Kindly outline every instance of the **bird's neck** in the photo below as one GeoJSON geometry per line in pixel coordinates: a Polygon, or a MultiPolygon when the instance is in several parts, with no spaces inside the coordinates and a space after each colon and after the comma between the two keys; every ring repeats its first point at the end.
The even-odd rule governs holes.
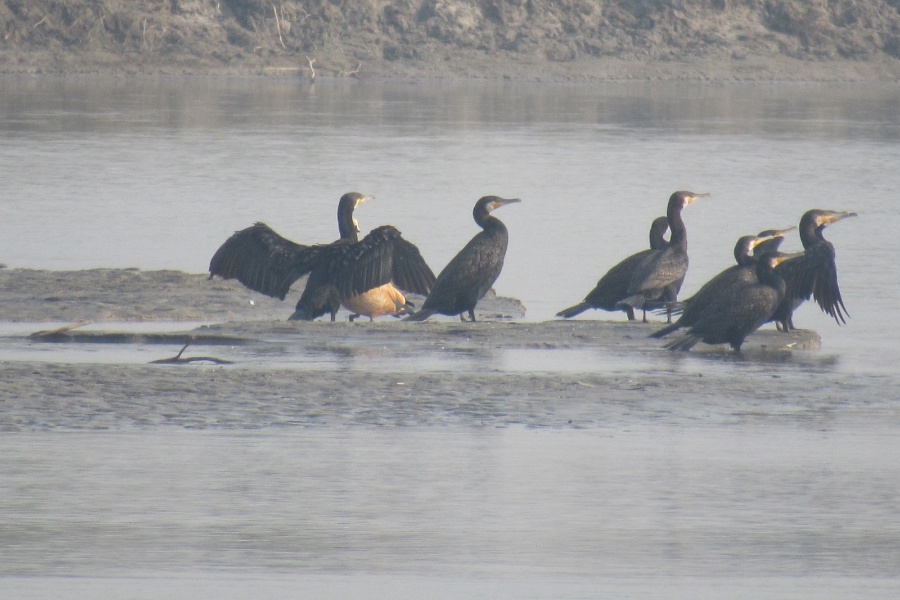
{"type": "Polygon", "coordinates": [[[754,265],[756,261],[754,257],[750,253],[746,248],[740,250],[735,252],[735,258],[737,265],[742,266],[750,266],[754,265]]]}
{"type": "Polygon", "coordinates": [[[823,231],[825,227],[818,227],[813,221],[805,224],[801,224],[799,231],[799,234],[802,246],[806,249],[824,240],[823,231]]]}
{"type": "Polygon", "coordinates": [[[486,231],[492,232],[493,231],[506,231],[505,225],[498,219],[492,216],[488,213],[480,214],[475,216],[476,223],[486,231]]]}
{"type": "Polygon", "coordinates": [[[338,212],[338,223],[340,239],[347,240],[355,242],[358,241],[358,234],[356,224],[353,219],[353,211],[351,210],[347,211],[346,210],[338,212]]]}
{"type": "Polygon", "coordinates": [[[664,247],[667,243],[664,236],[666,232],[668,226],[666,224],[666,229],[653,227],[650,232],[649,239],[650,249],[658,249],[664,247]]]}
{"type": "Polygon", "coordinates": [[[675,205],[668,208],[667,213],[667,218],[671,234],[670,237],[669,245],[687,248],[687,241],[686,228],[682,219],[680,206],[675,205]]]}

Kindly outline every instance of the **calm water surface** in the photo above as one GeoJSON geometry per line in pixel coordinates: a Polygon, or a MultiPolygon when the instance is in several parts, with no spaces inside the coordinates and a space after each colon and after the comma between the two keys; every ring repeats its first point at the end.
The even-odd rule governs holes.
{"type": "MultiPolygon", "coordinates": [[[[448,83],[322,82],[307,88],[290,81],[175,79],[135,80],[0,78],[0,172],[3,182],[0,261],[11,267],[66,269],[132,267],[204,272],[214,250],[233,231],[260,219],[300,243],[333,240],[337,198],[350,189],[377,195],[356,214],[364,231],[388,222],[399,227],[437,270],[476,232],[470,207],[483,194],[521,197],[523,202],[496,213],[511,228],[510,250],[497,290],[525,302],[530,320],[544,320],[583,297],[609,265],[645,246],[649,224],[676,188],[714,194],[685,210],[691,256],[687,294],[730,263],[733,243],[740,235],[795,225],[808,208],[854,210],[861,216],[830,227],[850,323],[840,328],[810,305],[796,314],[797,325],[821,332],[824,348],[812,362],[740,366],[739,372],[811,379],[823,368],[896,382],[900,275],[896,270],[900,149],[900,90],[895,86],[448,83]]],[[[900,432],[896,419],[866,418],[864,399],[849,391],[827,420],[779,415],[755,425],[708,426],[641,416],[607,429],[548,431],[535,422],[524,428],[379,429],[337,423],[319,428],[216,432],[162,429],[89,432],[73,417],[69,432],[46,433],[37,422],[0,436],[0,596],[45,597],[223,598],[307,596],[340,598],[723,597],[894,598],[900,593],[900,432]]],[[[515,372],[530,360],[550,372],[586,368],[605,357],[591,353],[547,360],[524,351],[502,356],[494,367],[515,372]]],[[[684,369],[731,368],[729,363],[690,356],[684,369]]],[[[627,358],[614,356],[615,370],[627,370],[627,358]]],[[[739,407],[747,398],[722,398],[739,407]]],[[[800,248],[796,236],[784,248],[800,248]]]]}
{"type": "MultiPolygon", "coordinates": [[[[825,351],[839,354],[841,368],[894,371],[893,345],[900,327],[883,316],[900,304],[900,276],[894,266],[900,220],[895,199],[900,180],[900,90],[895,86],[612,84],[590,86],[478,82],[448,83],[321,82],[306,88],[289,81],[223,80],[128,80],[4,78],[0,83],[0,170],[4,183],[4,218],[0,224],[0,260],[10,266],[59,269],[106,267],[170,268],[203,273],[214,250],[233,231],[261,219],[289,238],[302,242],[330,241],[336,237],[335,204],[343,192],[356,189],[377,197],[357,212],[363,231],[385,223],[397,225],[438,271],[477,230],[470,213],[475,200],[486,193],[521,197],[524,202],[497,212],[511,229],[510,250],[497,291],[523,300],[530,320],[545,320],[582,298],[611,264],[645,246],[650,220],[663,213],[668,195],[677,188],[712,192],[713,196],[686,209],[692,265],[683,289],[688,294],[731,262],[736,238],[768,228],[793,226],[810,207],[857,211],[861,217],[834,225],[826,235],[836,245],[841,286],[853,321],[841,329],[812,306],[802,307],[796,321],[823,334],[825,351]]],[[[796,235],[785,243],[785,249],[800,249],[796,235]]]]}

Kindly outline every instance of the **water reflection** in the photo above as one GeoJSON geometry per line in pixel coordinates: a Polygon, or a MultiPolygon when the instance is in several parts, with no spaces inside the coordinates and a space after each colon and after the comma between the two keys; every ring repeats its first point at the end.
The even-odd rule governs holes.
{"type": "Polygon", "coordinates": [[[0,114],[3,118],[2,128],[8,135],[92,131],[99,134],[121,131],[122,127],[163,130],[268,130],[274,121],[288,130],[301,132],[310,127],[342,130],[377,126],[394,135],[409,133],[426,136],[448,129],[507,129],[538,123],[593,126],[689,133],[764,133],[776,136],[846,137],[886,141],[900,138],[900,92],[892,85],[867,85],[863,96],[855,86],[804,84],[704,84],[677,82],[584,84],[544,84],[509,82],[459,81],[393,82],[323,81],[309,87],[290,80],[258,80],[253,78],[191,79],[187,94],[184,78],[97,79],[90,77],[50,77],[0,76],[0,114]]]}
{"type": "Polygon", "coordinates": [[[692,353],[666,352],[670,358],[669,362],[674,372],[700,368],[706,372],[722,374],[738,373],[776,377],[799,373],[829,373],[839,368],[841,361],[839,355],[825,352],[770,350],[745,350],[740,354],[736,354],[724,347],[717,347],[711,350],[701,349],[692,353]]]}
{"type": "Polygon", "coordinates": [[[119,578],[194,568],[230,571],[264,579],[267,573],[391,573],[403,581],[416,574],[437,579],[459,573],[501,581],[523,574],[540,582],[651,576],[655,588],[672,578],[745,577],[752,584],[773,576],[892,577],[898,556],[896,506],[884,498],[898,472],[893,457],[879,456],[878,439],[853,430],[826,434],[768,425],[747,431],[712,431],[699,427],[678,431],[652,426],[635,431],[577,432],[478,429],[443,431],[439,429],[306,429],[258,435],[159,431],[140,435],[70,433],[63,438],[5,436],[0,446],[8,492],[0,502],[8,519],[1,548],[5,575],[103,575],[119,578]],[[38,517],[40,531],[29,525],[38,517]]]}

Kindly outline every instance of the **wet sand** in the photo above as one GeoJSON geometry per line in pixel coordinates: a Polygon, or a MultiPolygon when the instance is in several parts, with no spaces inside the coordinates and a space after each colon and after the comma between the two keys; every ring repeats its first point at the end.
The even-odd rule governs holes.
{"type": "Polygon", "coordinates": [[[210,581],[227,581],[233,597],[285,596],[298,589],[383,597],[424,597],[445,594],[449,582],[467,582],[459,597],[587,597],[593,589],[622,589],[626,595],[665,598],[675,584],[688,596],[712,597],[712,580],[728,575],[723,585],[771,596],[822,597],[808,586],[823,573],[839,573],[828,589],[866,589],[871,597],[890,597],[896,532],[891,482],[897,481],[891,456],[898,420],[895,379],[835,372],[810,331],[787,336],[768,331],[753,335],[741,359],[720,348],[702,348],[688,356],[668,352],[647,335],[661,324],[626,323],[620,315],[573,321],[527,322],[511,299],[491,300],[478,324],[451,320],[286,323],[294,303],[269,300],[230,282],[210,281],[198,274],[104,269],[78,272],[0,270],[0,428],[9,501],[4,504],[6,586],[44,599],[70,595],[75,580],[82,596],[139,596],[151,582],[178,595],[206,599],[222,595],[210,581]],[[174,355],[189,341],[182,358],[216,357],[232,363],[151,364],[174,355]]]}
{"type": "MultiPolygon", "coordinates": [[[[646,324],[601,319],[539,322],[518,321],[522,307],[513,299],[494,298],[479,306],[479,323],[464,323],[447,318],[412,324],[387,317],[374,322],[286,322],[294,301],[279,302],[244,289],[240,284],[180,272],[101,269],[71,272],[0,269],[0,321],[20,323],[17,335],[6,335],[6,343],[46,351],[41,360],[12,356],[0,362],[0,392],[17,400],[58,398],[54,411],[67,421],[78,411],[90,412],[96,428],[166,424],[195,427],[354,423],[431,425],[455,421],[499,426],[520,423],[548,426],[583,426],[600,417],[594,407],[599,400],[615,411],[653,410],[645,403],[659,397],[690,401],[691,412],[722,397],[785,398],[822,404],[839,400],[867,381],[829,372],[827,360],[818,355],[819,335],[806,330],[788,335],[765,329],[748,338],[742,357],[734,357],[726,347],[697,346],[691,359],[665,351],[659,341],[648,337],[662,322],[646,324]],[[107,349],[94,360],[69,361],[68,348],[101,345],[107,349]],[[137,345],[153,360],[172,359],[186,343],[181,364],[152,364],[152,360],[120,358],[137,345]],[[805,376],[790,375],[796,366],[819,372],[817,385],[811,389],[805,376]],[[215,401],[226,397],[238,403],[217,411],[215,401]],[[560,355],[574,359],[554,363],[550,358],[560,355]],[[522,367],[517,356],[532,361],[522,367]]],[[[27,408],[5,418],[0,427],[13,431],[36,421],[52,429],[55,415],[30,415],[27,408]]],[[[35,402],[34,411],[46,411],[46,403],[35,402]]]]}

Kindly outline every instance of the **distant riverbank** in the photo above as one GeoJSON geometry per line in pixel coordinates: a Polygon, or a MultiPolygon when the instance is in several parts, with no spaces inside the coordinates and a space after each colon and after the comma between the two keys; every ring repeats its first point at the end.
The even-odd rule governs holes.
{"type": "Polygon", "coordinates": [[[348,0],[318,4],[295,1],[276,3],[253,0],[222,2],[177,1],[151,4],[130,0],[99,2],[14,3],[0,0],[0,72],[30,74],[167,74],[224,76],[249,75],[303,77],[502,78],[563,81],[648,80],[732,81],[814,81],[847,82],[900,80],[900,14],[887,0],[848,0],[835,7],[827,3],[789,0],[761,3],[750,0],[699,3],[670,0],[652,3],[629,1],[606,3],[566,0],[559,2],[500,0],[388,1],[362,4],[348,0]]]}

